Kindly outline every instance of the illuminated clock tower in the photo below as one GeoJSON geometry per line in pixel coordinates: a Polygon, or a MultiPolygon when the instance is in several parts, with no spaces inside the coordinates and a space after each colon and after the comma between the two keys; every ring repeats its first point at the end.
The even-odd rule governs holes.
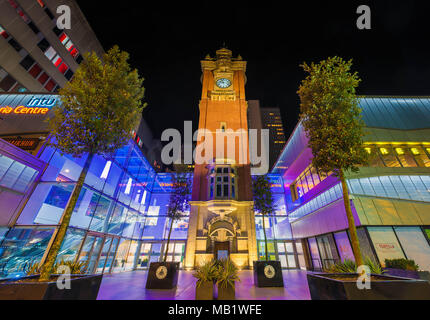
{"type": "Polygon", "coordinates": [[[229,257],[241,268],[249,268],[257,258],[257,249],[252,196],[248,141],[247,101],[245,100],[246,62],[239,56],[233,59],[231,50],[223,48],[216,52],[216,57],[212,59],[209,55],[201,61],[202,73],[202,94],[199,106],[199,132],[196,153],[201,154],[202,158],[197,155],[194,176],[185,262],[185,268],[190,269],[203,262],[215,258],[229,257]]]}

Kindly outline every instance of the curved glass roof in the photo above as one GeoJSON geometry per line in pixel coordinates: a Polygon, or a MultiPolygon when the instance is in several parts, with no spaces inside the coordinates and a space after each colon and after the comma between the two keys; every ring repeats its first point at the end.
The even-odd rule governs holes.
{"type": "MultiPolygon", "coordinates": [[[[430,129],[430,97],[387,97],[383,96],[377,97],[368,97],[359,97],[359,103],[362,110],[362,117],[367,127],[400,130],[407,130],[430,129]]],[[[307,142],[306,135],[300,122],[289,138],[288,141],[275,164],[271,173],[278,174],[283,174],[306,146],[307,142]]]]}
{"type": "Polygon", "coordinates": [[[362,114],[364,121],[368,127],[394,129],[406,130],[421,129],[425,129],[430,128],[430,98],[418,98],[382,97],[364,97],[359,99],[360,100],[359,104],[363,111],[362,114]]]}

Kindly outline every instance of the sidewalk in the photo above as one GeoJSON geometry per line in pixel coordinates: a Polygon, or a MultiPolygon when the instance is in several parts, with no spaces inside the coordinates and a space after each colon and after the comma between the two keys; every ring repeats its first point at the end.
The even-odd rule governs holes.
{"type": "MultiPolygon", "coordinates": [[[[98,300],[195,300],[195,283],[196,279],[192,276],[192,271],[180,271],[177,288],[170,290],[146,290],[145,287],[147,275],[147,271],[134,271],[130,272],[118,273],[104,276],[98,295],[98,300]]],[[[310,298],[306,276],[306,271],[298,270],[283,270],[284,282],[284,288],[258,288],[253,285],[253,272],[249,270],[240,271],[239,276],[242,281],[236,284],[236,299],[241,300],[309,300],[310,298]]]]}

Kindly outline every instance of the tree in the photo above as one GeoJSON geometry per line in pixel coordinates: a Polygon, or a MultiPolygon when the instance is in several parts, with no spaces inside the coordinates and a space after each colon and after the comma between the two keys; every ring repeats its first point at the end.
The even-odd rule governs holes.
{"type": "Polygon", "coordinates": [[[137,70],[132,70],[128,63],[129,55],[115,46],[103,55],[103,62],[94,52],[86,54],[84,60],[76,72],[73,78],[59,93],[63,105],[54,107],[54,116],[48,121],[51,132],[51,139],[49,144],[57,148],[63,154],[70,154],[78,158],[87,155],[87,157],[68,204],[61,218],[59,227],[55,234],[55,238],[48,252],[41,271],[40,281],[48,281],[67,230],[74,209],[94,155],[110,156],[117,150],[127,144],[131,136],[132,131],[138,123],[143,106],[141,101],[144,95],[143,78],[139,77],[137,70]]]}
{"type": "Polygon", "coordinates": [[[274,202],[273,196],[271,191],[270,182],[267,175],[261,175],[253,178],[252,185],[253,190],[254,210],[260,213],[262,216],[263,229],[265,245],[265,260],[268,261],[268,248],[266,232],[265,227],[265,217],[274,213],[276,209],[276,206],[274,202]]]}
{"type": "Polygon", "coordinates": [[[166,245],[164,259],[162,260],[166,263],[167,259],[169,245],[174,222],[179,220],[183,217],[183,213],[187,211],[189,207],[189,196],[191,192],[191,182],[189,173],[186,165],[182,164],[176,164],[175,167],[175,172],[171,173],[172,181],[172,191],[169,200],[167,211],[167,216],[170,220],[170,226],[166,245]]]}
{"type": "Polygon", "coordinates": [[[309,140],[309,145],[313,155],[312,164],[318,170],[325,173],[331,172],[340,179],[343,190],[343,197],[349,228],[353,252],[357,265],[364,265],[350,202],[348,188],[345,176],[345,171],[358,172],[358,165],[365,165],[368,161],[368,153],[363,149],[364,124],[361,118],[361,112],[356,95],[356,89],[360,82],[357,72],[351,72],[352,60],[347,62],[339,57],[332,57],[317,64],[308,65],[304,63],[301,67],[309,74],[302,82],[298,91],[301,102],[301,120],[309,140]]]}

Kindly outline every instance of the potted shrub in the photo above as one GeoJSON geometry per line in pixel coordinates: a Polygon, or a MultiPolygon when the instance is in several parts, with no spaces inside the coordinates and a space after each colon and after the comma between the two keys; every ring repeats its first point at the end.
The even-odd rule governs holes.
{"type": "Polygon", "coordinates": [[[214,281],[216,281],[217,271],[217,266],[213,260],[211,260],[198,267],[193,275],[197,279],[196,286],[196,293],[195,300],[213,300],[214,296],[214,281]]]}
{"type": "Polygon", "coordinates": [[[268,249],[266,232],[265,227],[265,217],[275,212],[276,208],[271,191],[270,182],[267,175],[255,177],[253,180],[252,186],[253,190],[254,210],[258,212],[262,215],[262,219],[265,249],[265,260],[255,261],[253,263],[254,277],[254,284],[258,287],[283,287],[284,285],[281,265],[279,261],[270,261],[268,257],[268,249]]]}
{"type": "Polygon", "coordinates": [[[216,276],[216,282],[218,289],[218,295],[217,300],[235,300],[235,282],[240,280],[238,273],[238,268],[231,259],[221,259],[217,269],[216,276]]]}
{"type": "Polygon", "coordinates": [[[357,273],[357,267],[354,261],[346,261],[336,264],[325,270],[328,273],[312,274],[307,274],[308,284],[312,300],[426,300],[430,299],[430,284],[426,281],[397,277],[383,275],[383,270],[377,263],[366,257],[365,263],[369,268],[371,273],[370,278],[370,289],[360,289],[356,282],[362,280],[361,275],[357,273]]]}
{"type": "Polygon", "coordinates": [[[387,275],[397,276],[407,278],[418,279],[429,280],[429,271],[419,271],[419,267],[414,260],[410,260],[402,258],[400,259],[385,259],[385,266],[384,270],[387,275]]]}
{"type": "Polygon", "coordinates": [[[164,257],[162,262],[151,262],[150,265],[146,285],[146,289],[171,289],[177,286],[179,267],[179,262],[167,262],[168,251],[173,224],[174,222],[179,220],[183,217],[183,213],[189,208],[189,197],[191,184],[190,177],[187,166],[178,164],[174,166],[176,172],[171,174],[172,182],[172,191],[170,195],[167,211],[167,217],[170,218],[170,226],[165,251],[164,257]]]}
{"type": "Polygon", "coordinates": [[[21,278],[4,280],[0,281],[0,300],[96,300],[99,289],[102,279],[102,275],[86,275],[87,264],[82,262],[62,261],[55,265],[53,269],[59,274],[52,274],[49,281],[40,282],[39,278],[41,270],[39,263],[35,263],[29,266],[26,272],[27,276],[21,278]],[[71,273],[63,276],[61,267],[66,266],[71,273]],[[66,281],[70,281],[70,285],[66,287],[66,281]]]}

